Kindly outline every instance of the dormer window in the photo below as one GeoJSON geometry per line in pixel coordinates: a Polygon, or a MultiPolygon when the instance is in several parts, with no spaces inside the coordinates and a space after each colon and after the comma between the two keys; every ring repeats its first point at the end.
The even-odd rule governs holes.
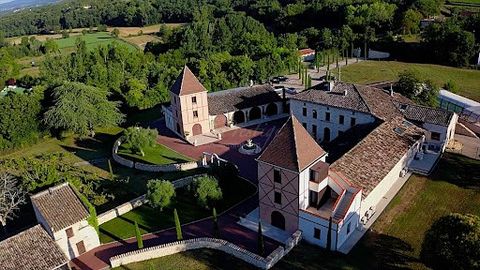
{"type": "Polygon", "coordinates": [[[197,99],[195,95],[193,98],[192,96],[192,104],[197,104],[197,99]]]}

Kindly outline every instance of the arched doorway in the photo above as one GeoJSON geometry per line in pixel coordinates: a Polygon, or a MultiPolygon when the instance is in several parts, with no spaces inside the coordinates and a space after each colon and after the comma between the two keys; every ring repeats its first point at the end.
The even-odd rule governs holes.
{"type": "Polygon", "coordinates": [[[226,116],[223,115],[219,115],[215,117],[214,122],[214,127],[215,129],[225,127],[227,126],[227,120],[226,116]]]}
{"type": "Polygon", "coordinates": [[[243,111],[238,111],[234,113],[233,118],[234,124],[238,124],[246,122],[245,121],[245,115],[243,111]]]}
{"type": "Polygon", "coordinates": [[[329,128],[325,128],[324,131],[324,136],[323,141],[327,143],[330,142],[331,137],[330,130],[329,128]]]}
{"type": "Polygon", "coordinates": [[[267,105],[266,111],[266,115],[269,116],[270,116],[278,114],[278,109],[276,104],[275,103],[271,103],[267,105]]]}
{"type": "Polygon", "coordinates": [[[261,109],[258,107],[254,107],[250,110],[249,114],[249,118],[250,122],[252,120],[260,119],[261,117],[261,109]]]}
{"type": "Polygon", "coordinates": [[[202,126],[199,124],[195,124],[192,128],[192,135],[194,136],[202,134],[202,126]]]}
{"type": "Polygon", "coordinates": [[[283,230],[285,230],[285,219],[283,215],[279,212],[277,211],[273,211],[271,215],[271,225],[283,230]]]}

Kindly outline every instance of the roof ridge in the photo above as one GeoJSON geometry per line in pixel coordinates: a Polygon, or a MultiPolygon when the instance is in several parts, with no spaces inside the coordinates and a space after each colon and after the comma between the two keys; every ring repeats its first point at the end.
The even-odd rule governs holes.
{"type": "Polygon", "coordinates": [[[355,92],[356,90],[358,94],[364,104],[367,108],[370,114],[376,117],[373,111],[364,97],[360,91],[358,90],[357,85],[358,84],[352,84],[354,89],[355,89],[355,92]]]}
{"type": "Polygon", "coordinates": [[[54,191],[55,191],[68,185],[70,184],[68,182],[64,182],[64,183],[59,184],[55,186],[49,188],[45,190],[39,192],[30,196],[30,198],[37,198],[45,195],[50,194],[54,191]]]}
{"type": "Polygon", "coordinates": [[[298,170],[300,170],[299,157],[297,142],[297,133],[296,128],[294,122],[294,120],[299,121],[292,115],[291,119],[292,121],[292,127],[294,139],[295,155],[296,167],[297,165],[298,170]]]}

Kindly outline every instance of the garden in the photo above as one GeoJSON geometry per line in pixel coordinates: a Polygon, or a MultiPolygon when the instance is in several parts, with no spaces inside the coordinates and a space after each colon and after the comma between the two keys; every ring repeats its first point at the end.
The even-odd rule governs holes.
{"type": "Polygon", "coordinates": [[[100,225],[100,242],[105,243],[131,238],[135,236],[135,228],[137,223],[141,234],[150,233],[165,229],[171,228],[175,227],[174,211],[177,211],[180,222],[183,224],[212,216],[214,211],[220,213],[226,210],[256,193],[256,188],[251,184],[233,174],[214,173],[206,176],[195,179],[193,183],[185,187],[174,190],[173,186],[169,181],[159,180],[150,180],[147,185],[147,198],[149,202],[121,216],[100,225]]]}
{"type": "Polygon", "coordinates": [[[125,130],[122,140],[123,143],[120,146],[118,151],[119,155],[127,159],[135,162],[139,162],[156,165],[165,165],[175,163],[183,163],[191,161],[191,159],[163,145],[155,143],[158,135],[157,131],[153,129],[134,127],[130,127],[125,130]]]}

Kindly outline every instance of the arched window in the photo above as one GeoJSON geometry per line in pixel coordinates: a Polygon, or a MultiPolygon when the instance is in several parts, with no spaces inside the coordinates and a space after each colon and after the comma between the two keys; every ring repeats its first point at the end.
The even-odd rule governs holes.
{"type": "Polygon", "coordinates": [[[315,110],[313,110],[312,113],[313,118],[316,119],[317,119],[317,111],[315,110]]]}

